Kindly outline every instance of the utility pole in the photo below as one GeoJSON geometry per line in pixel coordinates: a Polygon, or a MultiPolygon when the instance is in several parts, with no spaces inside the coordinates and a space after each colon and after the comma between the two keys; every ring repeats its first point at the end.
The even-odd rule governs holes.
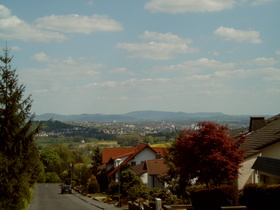
{"type": "Polygon", "coordinates": [[[120,165],[121,159],[116,159],[116,163],[118,168],[118,207],[121,207],[120,198],[120,165]]]}
{"type": "Polygon", "coordinates": [[[72,190],[72,168],[73,164],[71,162],[70,164],[70,187],[72,190]]]}

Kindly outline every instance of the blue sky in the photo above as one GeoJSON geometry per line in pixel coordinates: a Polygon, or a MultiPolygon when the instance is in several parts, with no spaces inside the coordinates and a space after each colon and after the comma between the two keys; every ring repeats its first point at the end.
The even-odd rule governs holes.
{"type": "Polygon", "coordinates": [[[125,0],[51,0],[47,1],[29,0],[2,0],[0,4],[0,45],[2,49],[8,44],[14,58],[12,64],[19,75],[19,81],[26,86],[26,95],[31,94],[33,101],[32,112],[39,114],[47,113],[68,114],[94,113],[111,114],[123,114],[131,111],[146,110],[197,112],[222,112],[226,114],[274,115],[279,113],[280,95],[280,1],[274,0],[125,0]]]}

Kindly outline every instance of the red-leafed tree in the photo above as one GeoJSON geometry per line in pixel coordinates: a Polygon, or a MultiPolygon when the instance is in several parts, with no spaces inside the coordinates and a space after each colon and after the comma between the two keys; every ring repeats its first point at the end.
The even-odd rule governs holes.
{"type": "Polygon", "coordinates": [[[213,185],[217,186],[231,181],[238,178],[238,170],[243,159],[244,151],[240,147],[244,141],[243,137],[237,140],[233,139],[226,133],[227,127],[209,122],[200,122],[198,125],[198,131],[184,130],[176,140],[171,151],[173,162],[179,173],[181,178],[184,182],[192,180],[197,180],[198,183],[202,183],[208,186],[213,185]]]}

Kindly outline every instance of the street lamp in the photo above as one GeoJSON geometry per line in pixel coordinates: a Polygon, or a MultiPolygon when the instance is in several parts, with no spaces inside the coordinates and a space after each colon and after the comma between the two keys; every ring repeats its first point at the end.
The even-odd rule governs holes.
{"type": "Polygon", "coordinates": [[[118,167],[118,180],[117,178],[118,182],[118,207],[121,207],[120,198],[120,165],[121,159],[116,159],[116,167],[118,167]]]}
{"type": "Polygon", "coordinates": [[[70,164],[70,187],[72,190],[72,168],[73,164],[71,162],[70,164]]]}

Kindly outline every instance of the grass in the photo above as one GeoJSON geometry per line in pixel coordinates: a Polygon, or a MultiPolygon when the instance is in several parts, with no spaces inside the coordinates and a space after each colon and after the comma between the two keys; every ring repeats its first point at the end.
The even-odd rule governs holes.
{"type": "Polygon", "coordinates": [[[153,147],[162,147],[166,148],[166,147],[170,146],[171,143],[160,143],[158,144],[154,144],[150,146],[153,147]]]}
{"type": "Polygon", "coordinates": [[[115,141],[111,141],[113,142],[99,142],[96,144],[103,145],[114,145],[118,143],[115,141]]]}

